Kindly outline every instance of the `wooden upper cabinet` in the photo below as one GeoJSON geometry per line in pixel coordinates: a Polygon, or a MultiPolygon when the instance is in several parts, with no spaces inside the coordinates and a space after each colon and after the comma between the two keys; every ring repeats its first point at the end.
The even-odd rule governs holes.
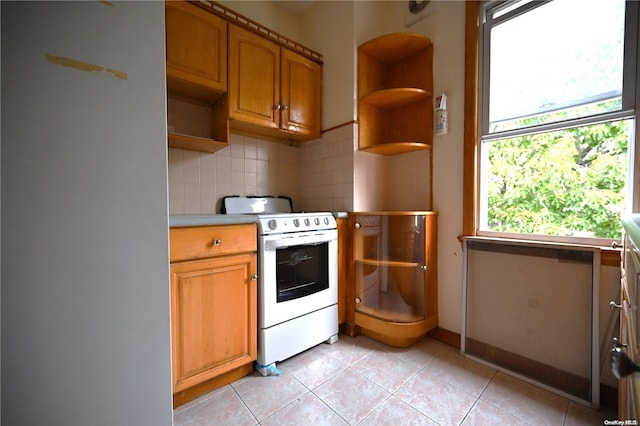
{"type": "Polygon", "coordinates": [[[207,152],[214,152],[228,146],[229,134],[227,115],[227,22],[196,4],[187,2],[167,1],[165,5],[166,47],[167,104],[168,146],[172,147],[207,152]]]}
{"type": "Polygon", "coordinates": [[[216,4],[216,9],[198,3],[183,1],[166,1],[165,7],[168,145],[172,147],[207,152],[213,152],[229,146],[229,132],[231,127],[238,132],[278,141],[299,142],[320,138],[321,128],[322,56],[290,40],[285,48],[282,43],[288,39],[281,36],[271,37],[274,33],[259,24],[244,17],[240,20],[233,20],[234,13],[221,14],[222,4],[216,4]],[[259,28],[256,33],[249,28],[259,28]]]}
{"type": "Polygon", "coordinates": [[[322,66],[257,34],[234,25],[229,25],[229,116],[232,128],[274,139],[302,141],[318,138],[320,134],[322,66]]]}
{"type": "Polygon", "coordinates": [[[283,48],[281,52],[281,127],[285,130],[303,135],[313,139],[320,137],[321,123],[321,113],[322,69],[320,65],[290,50],[283,48]]]}
{"type": "Polygon", "coordinates": [[[252,32],[230,24],[229,31],[229,119],[273,129],[279,129],[279,112],[278,108],[280,93],[280,46],[252,32]]]}
{"type": "Polygon", "coordinates": [[[227,21],[203,9],[197,5],[185,2],[170,1],[165,3],[166,41],[166,56],[167,78],[170,91],[186,92],[185,94],[195,97],[215,97],[214,92],[222,93],[227,91],[227,21]]]}

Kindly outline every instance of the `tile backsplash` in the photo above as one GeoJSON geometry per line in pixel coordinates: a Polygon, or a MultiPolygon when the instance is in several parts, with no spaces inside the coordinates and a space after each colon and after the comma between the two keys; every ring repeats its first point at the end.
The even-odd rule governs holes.
{"type": "Polygon", "coordinates": [[[204,153],[173,148],[169,148],[168,165],[169,203],[170,214],[212,214],[220,212],[222,197],[229,195],[284,195],[293,198],[294,210],[351,210],[353,202],[353,165],[354,125],[347,125],[325,133],[321,139],[306,143],[299,147],[233,134],[229,146],[214,153],[204,153]]]}
{"type": "Polygon", "coordinates": [[[203,153],[173,148],[169,148],[168,173],[170,214],[219,214],[222,197],[230,195],[284,195],[292,198],[295,211],[361,211],[384,210],[430,210],[431,151],[427,150],[393,156],[384,156],[357,151],[357,124],[348,124],[323,133],[320,139],[303,144],[299,147],[233,134],[229,146],[215,153],[203,153]]]}

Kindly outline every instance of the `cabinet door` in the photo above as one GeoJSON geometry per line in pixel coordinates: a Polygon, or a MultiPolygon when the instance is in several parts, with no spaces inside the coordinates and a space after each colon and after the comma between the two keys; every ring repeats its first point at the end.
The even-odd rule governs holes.
{"type": "Polygon", "coordinates": [[[227,86],[226,58],[227,54],[227,42],[226,21],[215,15],[206,11],[195,5],[184,2],[166,2],[166,55],[167,75],[168,79],[172,79],[221,92],[226,92],[227,86]]]}
{"type": "Polygon", "coordinates": [[[230,24],[229,31],[229,117],[235,120],[268,128],[278,129],[280,125],[279,118],[280,69],[280,46],[250,31],[238,27],[230,24]]]}
{"type": "MultiPolygon", "coordinates": [[[[639,305],[638,283],[640,258],[640,253],[629,237],[625,236],[623,261],[621,273],[621,304],[622,308],[620,314],[620,342],[626,345],[624,352],[635,364],[640,363],[639,343],[638,332],[639,334],[637,313],[639,305]]],[[[636,419],[640,408],[640,378],[635,374],[630,374],[620,379],[618,389],[618,414],[620,419],[636,419]]]]}
{"type": "Polygon", "coordinates": [[[313,138],[320,138],[321,122],[321,105],[322,69],[320,65],[288,49],[282,49],[281,54],[282,58],[281,73],[281,129],[313,138]]]}
{"type": "Polygon", "coordinates": [[[253,361],[257,354],[257,282],[252,278],[256,273],[256,255],[252,253],[171,264],[171,302],[173,353],[173,377],[174,393],[188,388],[253,361]]]}

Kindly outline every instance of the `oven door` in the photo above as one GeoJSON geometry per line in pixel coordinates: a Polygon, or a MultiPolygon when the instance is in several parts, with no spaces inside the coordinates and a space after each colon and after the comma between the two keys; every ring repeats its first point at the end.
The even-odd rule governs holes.
{"type": "Polygon", "coordinates": [[[276,235],[260,236],[259,277],[259,328],[267,328],[337,303],[337,230],[325,230],[276,235]]]}

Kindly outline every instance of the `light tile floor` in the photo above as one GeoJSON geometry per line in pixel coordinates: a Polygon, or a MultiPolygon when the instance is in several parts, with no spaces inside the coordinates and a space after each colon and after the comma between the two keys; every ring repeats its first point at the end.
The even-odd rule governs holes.
{"type": "Polygon", "coordinates": [[[263,377],[256,373],[216,390],[174,410],[174,426],[225,425],[394,425],[603,425],[605,420],[616,420],[616,413],[611,411],[597,411],[463,357],[457,349],[428,338],[406,349],[391,348],[364,336],[353,338],[342,335],[334,345],[322,344],[276,365],[283,373],[279,376],[263,377]]]}

